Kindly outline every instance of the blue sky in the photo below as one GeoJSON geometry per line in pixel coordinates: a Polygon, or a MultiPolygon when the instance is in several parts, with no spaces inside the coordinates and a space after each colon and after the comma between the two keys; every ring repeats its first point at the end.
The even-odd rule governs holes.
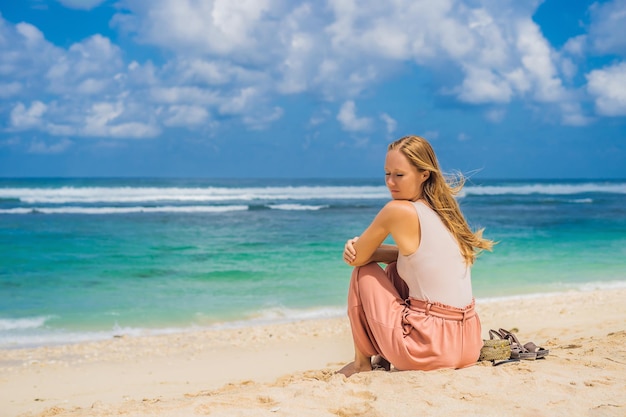
{"type": "Polygon", "coordinates": [[[301,1],[279,0],[24,0],[0,2],[0,176],[344,177],[373,177],[382,175],[386,143],[405,134],[419,134],[431,141],[445,170],[457,170],[483,178],[626,178],[626,0],[592,2],[573,0],[487,0],[301,1]]]}

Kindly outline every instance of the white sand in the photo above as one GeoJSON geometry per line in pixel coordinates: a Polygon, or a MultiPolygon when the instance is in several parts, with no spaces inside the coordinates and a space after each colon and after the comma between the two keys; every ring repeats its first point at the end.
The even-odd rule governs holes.
{"type": "Polygon", "coordinates": [[[486,362],[463,370],[392,372],[377,371],[355,375],[348,379],[333,373],[352,358],[352,343],[347,319],[320,320],[234,330],[198,332],[164,336],[124,337],[101,342],[17,350],[0,350],[0,417],[27,416],[330,416],[349,417],[404,416],[626,416],[626,289],[586,292],[573,292],[546,297],[476,304],[483,323],[483,337],[488,338],[488,329],[501,327],[514,330],[523,343],[531,340],[551,351],[545,360],[510,363],[495,367],[486,362]]]}

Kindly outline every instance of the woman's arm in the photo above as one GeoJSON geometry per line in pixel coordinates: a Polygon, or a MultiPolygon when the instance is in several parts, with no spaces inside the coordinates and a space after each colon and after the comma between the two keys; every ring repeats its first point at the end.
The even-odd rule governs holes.
{"type": "MultiPolygon", "coordinates": [[[[384,244],[377,248],[370,258],[364,263],[376,262],[388,264],[396,261],[398,256],[398,248],[394,245],[384,244]]],[[[356,237],[347,241],[344,250],[344,261],[348,264],[352,264],[356,257],[356,251],[354,248],[354,243],[359,239],[356,237]]]]}
{"type": "Polygon", "coordinates": [[[367,263],[372,262],[378,262],[388,264],[397,261],[399,251],[398,250],[397,246],[384,244],[377,248],[374,253],[370,258],[367,263]]]}
{"type": "Polygon", "coordinates": [[[383,241],[391,234],[400,247],[407,246],[406,241],[411,240],[419,243],[419,222],[415,211],[411,203],[404,201],[394,201],[390,202],[380,211],[372,222],[360,237],[348,240],[344,249],[344,261],[352,266],[361,266],[373,261],[380,262],[392,262],[396,260],[400,249],[389,245],[383,245],[383,241]]]}

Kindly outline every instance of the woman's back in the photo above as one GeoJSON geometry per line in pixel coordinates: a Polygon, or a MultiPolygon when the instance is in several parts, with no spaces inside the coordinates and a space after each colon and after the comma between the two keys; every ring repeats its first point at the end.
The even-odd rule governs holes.
{"type": "Polygon", "coordinates": [[[399,275],[408,284],[410,297],[431,302],[436,302],[454,307],[463,308],[470,304],[473,298],[471,284],[471,271],[460,251],[458,243],[445,226],[437,214],[422,201],[412,202],[419,217],[420,229],[420,243],[418,249],[413,253],[406,256],[399,253],[397,267],[399,275]]]}

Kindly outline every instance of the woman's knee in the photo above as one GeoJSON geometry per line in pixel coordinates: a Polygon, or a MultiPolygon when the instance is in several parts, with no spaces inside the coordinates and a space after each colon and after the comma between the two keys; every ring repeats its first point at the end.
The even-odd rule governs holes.
{"type": "Polygon", "coordinates": [[[370,263],[360,266],[354,268],[353,273],[353,277],[359,277],[369,275],[377,275],[382,272],[384,275],[384,271],[378,263],[374,262],[370,262],[370,263]]]}
{"type": "Polygon", "coordinates": [[[369,292],[379,293],[383,288],[390,292],[396,292],[386,272],[378,263],[373,262],[355,268],[351,279],[350,288],[360,299],[363,295],[363,293],[371,293],[369,292]]]}

